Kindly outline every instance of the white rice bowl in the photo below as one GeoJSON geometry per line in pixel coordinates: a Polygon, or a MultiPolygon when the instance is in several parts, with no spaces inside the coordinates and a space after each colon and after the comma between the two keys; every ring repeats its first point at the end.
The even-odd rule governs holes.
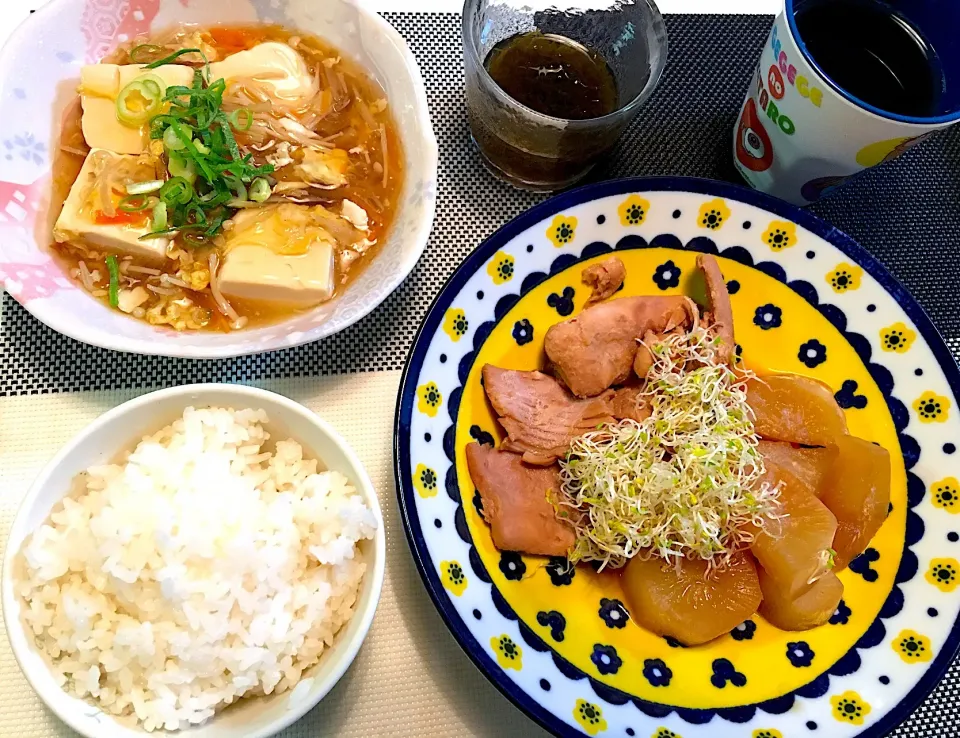
{"type": "Polygon", "coordinates": [[[144,730],[185,728],[208,720],[217,710],[239,699],[294,689],[304,671],[317,663],[352,616],[365,570],[358,544],[376,534],[377,517],[345,477],[337,471],[317,471],[317,461],[304,459],[301,445],[291,440],[269,444],[264,410],[187,409],[178,421],[142,441],[123,463],[90,467],[42,526],[25,539],[14,568],[21,623],[48,660],[62,689],[110,714],[135,716],[144,730]]]}

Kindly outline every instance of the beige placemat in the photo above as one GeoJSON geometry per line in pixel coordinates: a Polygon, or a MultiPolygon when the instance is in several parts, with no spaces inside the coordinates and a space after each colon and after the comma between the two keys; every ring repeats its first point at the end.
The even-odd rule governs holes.
{"type": "MultiPolygon", "coordinates": [[[[374,625],[354,665],[318,707],[283,734],[284,738],[403,736],[480,736],[484,738],[546,735],[491,686],[458,647],[436,612],[416,571],[402,527],[392,472],[392,423],[400,372],[378,372],[344,376],[273,381],[258,385],[293,398],[319,413],[342,433],[363,461],[378,491],[386,526],[387,554],[386,580],[374,625]]],[[[4,544],[18,504],[35,476],[60,447],[101,413],[143,391],[111,391],[0,398],[0,545],[4,544]]],[[[3,631],[0,635],[0,737],[47,738],[76,735],[43,706],[21,674],[3,631]]]]}

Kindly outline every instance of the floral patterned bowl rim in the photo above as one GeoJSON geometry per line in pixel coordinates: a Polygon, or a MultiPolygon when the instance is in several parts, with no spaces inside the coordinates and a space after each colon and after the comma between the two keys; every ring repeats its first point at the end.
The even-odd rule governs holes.
{"type": "MultiPolygon", "coordinates": [[[[457,419],[458,407],[462,399],[459,392],[474,356],[478,353],[493,324],[485,323],[486,332],[481,329],[473,342],[473,355],[469,347],[458,368],[455,354],[445,370],[435,366],[437,350],[432,344],[436,341],[444,341],[441,346],[451,345],[449,339],[457,340],[452,333],[448,312],[455,300],[473,299],[463,297],[469,290],[471,295],[477,284],[471,278],[486,271],[496,282],[494,258],[502,256],[500,250],[516,239],[523,238],[521,243],[534,242],[537,236],[531,236],[535,227],[542,242],[542,228],[553,218],[551,229],[561,220],[558,214],[602,199],[629,193],[650,194],[651,201],[655,194],[678,193],[721,198],[751,207],[768,215],[781,218],[831,245],[857,265],[877,283],[873,294],[881,296],[886,293],[914,326],[931,352],[928,367],[938,365],[943,374],[941,383],[943,392],[953,396],[955,409],[956,398],[960,397],[960,371],[937,330],[918,304],[878,261],[852,239],[827,223],[796,207],[758,192],[734,185],[693,178],[656,177],[619,180],[591,185],[559,195],[531,209],[504,226],[477,248],[452,275],[436,297],[418,331],[402,376],[395,419],[394,460],[398,498],[406,533],[416,565],[429,594],[442,617],[461,647],[481,671],[500,691],[540,725],[558,735],[579,735],[575,723],[570,722],[569,713],[563,718],[545,702],[549,699],[528,686],[521,686],[488,646],[484,645],[474,631],[475,623],[469,622],[455,602],[459,593],[442,581],[439,565],[439,557],[450,558],[447,548],[430,550],[425,522],[421,521],[419,504],[425,502],[422,488],[418,491],[413,481],[413,455],[422,451],[424,447],[420,440],[424,426],[418,422],[418,394],[421,406],[425,398],[418,383],[428,380],[420,375],[428,362],[432,371],[439,372],[438,383],[444,370],[453,375],[459,371],[460,381],[452,380],[457,389],[456,399],[450,398],[449,414],[453,424],[444,434],[444,453],[451,458],[457,419]],[[442,337],[444,330],[450,338],[442,337]]],[[[865,729],[856,735],[874,738],[885,736],[909,715],[933,689],[946,672],[960,647],[960,619],[957,615],[956,602],[951,602],[949,613],[944,612],[942,637],[935,654],[924,672],[914,680],[912,675],[908,678],[904,696],[881,715],[875,717],[865,729]]],[[[491,589],[496,611],[491,614],[496,618],[499,614],[510,613],[503,624],[512,626],[514,634],[519,624],[519,636],[536,651],[547,651],[558,665],[557,654],[548,644],[532,632],[530,627],[523,622],[508,624],[509,620],[518,620],[495,586],[488,587],[489,578],[478,583],[484,593],[491,589]]],[[[918,557],[909,551],[911,542],[916,543],[923,537],[924,519],[917,517],[913,510],[907,510],[907,544],[904,549],[907,568],[916,571],[918,557]]],[[[591,249],[605,244],[591,243],[580,255],[580,247],[575,250],[573,259],[566,253],[555,260],[551,273],[591,256],[604,252],[599,249],[591,249]],[[557,266],[563,259],[568,259],[561,268],[557,266]]],[[[615,710],[626,702],[629,708],[628,695],[612,693],[621,700],[603,701],[610,690],[606,691],[591,677],[589,681],[605,709],[615,710]]],[[[940,429],[935,442],[937,446],[943,441],[942,451],[946,456],[955,452],[956,445],[945,440],[954,438],[957,428],[952,420],[949,427],[940,429]]],[[[454,499],[459,519],[449,516],[461,539],[467,541],[463,527],[461,503],[454,499]]],[[[916,508],[926,492],[924,487],[918,491],[911,487],[908,491],[908,508],[916,508]]],[[[907,468],[918,460],[921,448],[913,441],[913,449],[904,448],[904,455],[913,457],[907,468]]],[[[680,722],[692,730],[694,725],[698,726],[705,721],[696,716],[688,722],[680,722]]],[[[494,323],[499,322],[507,312],[498,303],[494,323]]],[[[442,490],[444,474],[434,474],[433,483],[442,490]]],[[[761,730],[752,735],[780,736],[780,732],[761,730]]],[[[951,531],[945,538],[952,542],[960,540],[956,532],[951,531]]],[[[578,718],[581,728],[592,735],[596,732],[578,718]]],[[[707,712],[706,722],[715,714],[724,715],[723,709],[707,712]]],[[[460,495],[450,491],[450,477],[447,476],[448,496],[453,497],[460,495]]],[[[644,735],[631,728],[626,728],[627,735],[644,735]]],[[[495,300],[503,293],[494,289],[489,291],[495,300]]],[[[561,239],[550,237],[556,247],[562,247],[561,239]]],[[[470,565],[474,566],[474,549],[470,547],[470,565]]],[[[452,464],[454,487],[456,488],[456,465],[452,464]]],[[[666,728],[656,735],[675,735],[666,728]]],[[[579,672],[572,679],[581,679],[589,675],[579,672]]],[[[734,724],[750,721],[730,717],[734,724]]],[[[439,516],[431,527],[441,528],[439,516]]],[[[445,363],[449,357],[440,353],[440,362],[445,363]]],[[[907,410],[899,403],[901,419],[907,410]]],[[[898,431],[908,422],[902,419],[898,424],[898,431]]],[[[806,727],[815,730],[817,725],[810,721],[806,727]]],[[[871,304],[866,309],[872,313],[877,308],[871,304]]],[[[881,677],[881,684],[889,683],[888,677],[881,677]]],[[[935,615],[937,611],[930,607],[927,614],[935,615]]],[[[473,617],[479,620],[478,610],[473,610],[473,617]]],[[[769,710],[781,715],[785,709],[769,710]]],[[[543,686],[545,680],[541,680],[541,687],[548,691],[549,685],[543,686]]],[[[641,709],[646,715],[652,717],[654,713],[641,709]]],[[[932,570],[927,572],[927,580],[931,581],[932,570]]],[[[603,216],[598,216],[597,223],[604,223],[603,216]]],[[[912,441],[908,436],[901,436],[901,440],[912,441]]],[[[896,582],[901,582],[900,573],[898,569],[896,582]]],[[[531,243],[526,250],[530,253],[534,248],[531,243]]],[[[419,406],[419,415],[423,416],[424,408],[419,406]]],[[[663,714],[669,714],[672,710],[666,707],[663,714]]],[[[793,256],[802,260],[802,252],[793,256]]],[[[800,696],[805,696],[802,690],[796,690],[800,696]]],[[[808,252],[807,257],[812,258],[814,252],[808,252]]],[[[680,211],[676,210],[673,217],[678,217],[680,211]]],[[[444,419],[443,427],[451,424],[444,419]]],[[[521,342],[514,331],[517,344],[521,342]]],[[[569,677],[562,667],[560,672],[569,677]]],[[[430,530],[431,536],[439,531],[430,530]]],[[[876,623],[884,617],[882,612],[876,623]]],[[[707,734],[696,731],[697,736],[707,734]]],[[[901,593],[900,604],[902,608],[903,598],[901,593]]],[[[914,575],[907,574],[906,581],[914,575]]],[[[700,711],[690,710],[691,715],[700,711]]],[[[424,440],[430,441],[428,433],[424,440]]],[[[489,286],[489,277],[484,284],[489,286]]],[[[894,595],[898,588],[894,585],[894,595]]],[[[718,735],[727,733],[708,733],[718,735]]]]}
{"type": "Polygon", "coordinates": [[[423,76],[410,48],[394,27],[360,0],[233,0],[228,3],[208,0],[52,0],[23,22],[0,50],[0,107],[6,112],[0,123],[0,284],[37,319],[70,338],[112,350],[187,358],[222,358],[287,348],[318,340],[347,328],[371,312],[402,283],[425,250],[435,213],[438,146],[432,126],[423,76]],[[405,179],[396,216],[380,252],[344,292],[335,299],[274,324],[228,333],[179,333],[128,317],[92,298],[64,274],[41,234],[49,231],[51,163],[61,116],[69,101],[67,80],[78,79],[80,65],[97,62],[106,52],[130,37],[181,23],[209,24],[277,23],[321,36],[368,71],[385,89],[405,152],[405,179]]]}

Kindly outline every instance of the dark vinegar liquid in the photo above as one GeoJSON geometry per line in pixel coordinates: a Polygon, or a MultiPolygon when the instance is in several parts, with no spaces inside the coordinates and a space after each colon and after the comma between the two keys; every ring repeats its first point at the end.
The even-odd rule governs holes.
{"type": "Polygon", "coordinates": [[[944,85],[942,70],[934,49],[914,27],[884,4],[867,0],[811,0],[798,8],[795,15],[798,32],[811,57],[837,86],[859,99],[886,112],[908,116],[923,117],[938,115],[944,85]]]}
{"type": "Polygon", "coordinates": [[[617,84],[614,75],[604,58],[579,43],[559,35],[529,32],[504,39],[490,50],[484,63],[492,79],[515,100],[540,113],[561,119],[578,120],[602,117],[618,108],[617,84]]]}
{"type": "Polygon", "coordinates": [[[485,163],[497,176],[520,187],[550,192],[578,181],[615,142],[624,125],[621,121],[591,123],[619,109],[619,97],[615,75],[601,54],[561,35],[529,32],[504,39],[491,49],[482,62],[493,84],[467,84],[467,110],[472,134],[485,163]],[[550,118],[576,122],[556,123],[522,110],[520,105],[550,118]],[[513,102],[505,104],[491,90],[498,86],[513,102]]]}

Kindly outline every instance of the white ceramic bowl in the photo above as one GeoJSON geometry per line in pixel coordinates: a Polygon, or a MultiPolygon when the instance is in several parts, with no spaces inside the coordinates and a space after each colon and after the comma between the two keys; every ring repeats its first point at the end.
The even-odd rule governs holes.
{"type": "Polygon", "coordinates": [[[437,145],[430,121],[425,89],[419,67],[403,39],[383,18],[363,7],[362,0],[228,0],[51,0],[23,23],[0,52],[0,208],[0,284],[42,322],[73,339],[114,350],[192,358],[229,357],[299,345],[331,335],[356,322],[380,304],[406,277],[423,253],[433,221],[436,195],[437,145]],[[125,316],[92,299],[68,279],[49,253],[51,223],[50,171],[63,109],[74,95],[81,65],[95,62],[126,38],[183,23],[203,25],[257,23],[277,23],[322,37],[359,63],[384,87],[404,146],[406,175],[399,209],[382,251],[338,299],[276,325],[225,334],[179,334],[125,316]]]}
{"type": "Polygon", "coordinates": [[[36,650],[20,619],[21,602],[13,592],[13,562],[25,538],[47,519],[53,507],[69,489],[72,479],[87,467],[112,461],[121,452],[132,449],[142,436],[155,432],[179,417],[187,406],[220,406],[266,410],[270,421],[268,427],[273,438],[293,438],[302,444],[306,454],[319,459],[324,467],[345,474],[375,514],[379,525],[374,540],[361,542],[360,550],[367,565],[354,614],[316,666],[304,673],[307,686],[276,695],[241,700],[201,726],[176,734],[197,738],[265,738],[287,727],[313,708],[333,687],[353,661],[371,625],[381,592],[385,562],[385,536],[378,498],[361,463],[337,432],[315,414],[285,397],[259,389],[235,385],[208,384],[178,387],[147,394],[116,407],[99,418],[69,443],[45,468],[28,492],[14,520],[4,555],[1,588],[5,628],[17,661],[34,690],[60,719],[87,738],[141,738],[149,733],[127,722],[122,724],[89,704],[68,694],[56,684],[51,669],[36,650]]]}

